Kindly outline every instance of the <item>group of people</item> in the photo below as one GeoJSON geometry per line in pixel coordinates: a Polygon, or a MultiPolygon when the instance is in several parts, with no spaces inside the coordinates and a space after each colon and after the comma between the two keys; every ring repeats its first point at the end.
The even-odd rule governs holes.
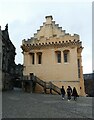
{"type": "Polygon", "coordinates": [[[72,89],[69,85],[66,92],[65,91],[64,87],[63,85],[61,89],[62,99],[66,98],[65,97],[65,95],[67,92],[67,98],[69,102],[71,99],[71,97],[72,95],[75,101],[77,100],[77,96],[78,98],[79,96],[75,87],[74,87],[72,91],[72,89]]]}

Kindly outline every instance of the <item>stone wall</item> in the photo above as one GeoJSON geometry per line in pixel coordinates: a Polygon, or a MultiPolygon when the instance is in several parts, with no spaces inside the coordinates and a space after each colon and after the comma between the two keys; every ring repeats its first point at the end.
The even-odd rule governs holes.
{"type": "Polygon", "coordinates": [[[2,90],[2,37],[1,26],[0,29],[0,90],[2,90]]]}
{"type": "Polygon", "coordinates": [[[92,97],[93,96],[94,98],[94,73],[89,73],[91,74],[84,74],[84,79],[85,87],[85,91],[87,95],[92,97]]]}
{"type": "Polygon", "coordinates": [[[15,51],[15,47],[11,41],[9,37],[8,29],[8,25],[6,25],[5,28],[5,30],[2,30],[2,49],[3,53],[2,58],[2,86],[3,90],[11,89],[12,87],[12,81],[14,77],[15,73],[15,55],[16,55],[15,51]]]}

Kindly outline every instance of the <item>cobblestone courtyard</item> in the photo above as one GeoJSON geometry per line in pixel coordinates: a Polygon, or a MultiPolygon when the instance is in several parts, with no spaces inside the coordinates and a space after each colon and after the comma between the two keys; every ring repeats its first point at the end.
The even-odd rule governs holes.
{"type": "Polygon", "coordinates": [[[73,101],[73,98],[71,101],[67,101],[67,98],[66,98],[63,100],[62,100],[60,95],[41,94],[33,93],[24,93],[22,90],[18,89],[20,90],[16,90],[3,92],[2,97],[2,113],[3,111],[2,117],[5,118],[92,118],[92,98],[88,97],[79,97],[77,101],[73,101]]]}

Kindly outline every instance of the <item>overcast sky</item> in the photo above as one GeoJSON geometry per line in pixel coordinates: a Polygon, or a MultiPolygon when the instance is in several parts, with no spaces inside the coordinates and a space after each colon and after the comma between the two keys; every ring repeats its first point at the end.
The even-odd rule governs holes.
{"type": "Polygon", "coordinates": [[[37,31],[43,23],[44,21],[45,23],[45,16],[50,15],[54,16],[53,17],[53,19],[60,27],[68,33],[73,34],[75,33],[80,35],[80,40],[82,41],[82,45],[84,48],[82,54],[82,58],[83,72],[86,73],[91,73],[92,71],[92,0],[84,0],[86,1],[80,0],[79,2],[75,1],[76,2],[72,1],[69,2],[68,0],[62,1],[64,0],[45,0],[45,2],[41,0],[0,0],[0,25],[3,31],[3,28],[4,30],[6,24],[8,23],[9,29],[9,35],[12,42],[15,46],[17,55],[16,56],[16,61],[17,65],[19,63],[23,64],[23,58],[22,51],[20,47],[22,45],[22,41],[23,39],[27,39],[33,36],[33,34],[37,32],[37,31]]]}

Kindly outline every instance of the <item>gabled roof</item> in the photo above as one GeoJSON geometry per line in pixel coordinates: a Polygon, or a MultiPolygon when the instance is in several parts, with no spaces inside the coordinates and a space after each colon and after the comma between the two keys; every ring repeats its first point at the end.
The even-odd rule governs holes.
{"type": "Polygon", "coordinates": [[[81,43],[79,39],[79,35],[77,34],[72,35],[68,33],[65,33],[65,30],[62,30],[62,27],[59,27],[59,24],[55,24],[55,21],[53,21],[53,17],[51,16],[46,16],[45,19],[46,17],[46,22],[43,23],[43,26],[40,26],[40,29],[36,31],[38,32],[36,33],[34,33],[34,37],[32,37],[29,39],[25,40],[25,38],[22,42],[22,46],[20,47],[24,50],[28,51],[28,50],[33,49],[38,47],[53,46],[57,46],[58,44],[59,48],[61,45],[62,47],[67,46],[65,47],[69,46],[73,46],[71,47],[75,46],[80,47],[82,50],[82,46],[81,43]],[[25,49],[29,49],[27,50],[25,49]]]}
{"type": "Polygon", "coordinates": [[[46,17],[46,22],[43,23],[43,26],[40,26],[40,29],[36,31],[38,32],[34,34],[34,37],[37,38],[43,38],[41,37],[47,38],[55,36],[64,36],[65,34],[65,30],[62,30],[62,27],[59,27],[59,24],[55,24],[55,21],[51,21],[53,20],[53,17],[51,16],[46,16],[45,19],[46,17]]]}

